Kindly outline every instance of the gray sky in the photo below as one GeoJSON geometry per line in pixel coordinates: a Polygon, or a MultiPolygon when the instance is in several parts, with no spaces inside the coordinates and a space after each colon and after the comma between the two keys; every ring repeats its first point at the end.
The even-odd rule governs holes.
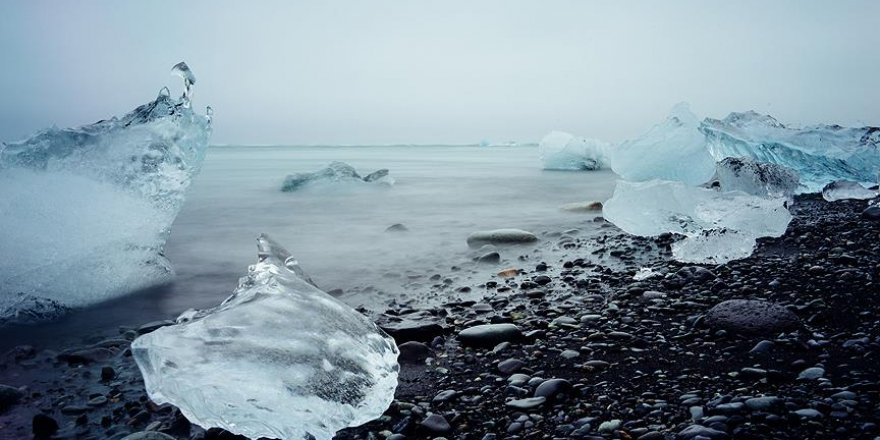
{"type": "Polygon", "coordinates": [[[615,141],[638,135],[663,118],[675,102],[688,101],[698,116],[722,117],[729,112],[752,109],[772,114],[785,123],[880,124],[880,1],[677,1],[673,2],[513,1],[238,1],[0,1],[0,140],[16,140],[42,127],[79,125],[125,112],[154,97],[164,84],[179,92],[179,80],[168,75],[172,65],[184,59],[196,73],[195,106],[211,105],[215,111],[214,143],[249,144],[476,143],[483,139],[536,141],[552,128],[615,141]]]}

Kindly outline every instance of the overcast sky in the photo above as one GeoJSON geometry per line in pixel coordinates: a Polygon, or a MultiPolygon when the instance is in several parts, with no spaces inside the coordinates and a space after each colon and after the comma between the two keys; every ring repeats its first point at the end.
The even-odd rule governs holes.
{"type": "Polygon", "coordinates": [[[834,123],[880,125],[880,2],[876,1],[567,1],[257,1],[0,1],[0,140],[15,140],[43,127],[80,125],[125,112],[154,97],[164,84],[179,92],[179,80],[168,75],[172,65],[184,59],[196,74],[195,107],[213,106],[215,113],[214,144],[317,144],[476,143],[482,140],[534,142],[553,129],[615,141],[639,135],[662,118],[677,101],[688,101],[698,116],[724,117],[728,112],[755,109],[792,124],[834,123]]]}

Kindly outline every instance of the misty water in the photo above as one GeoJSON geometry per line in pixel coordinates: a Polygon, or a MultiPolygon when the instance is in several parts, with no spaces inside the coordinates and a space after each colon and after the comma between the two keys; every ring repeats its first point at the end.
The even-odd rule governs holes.
{"type": "Polygon", "coordinates": [[[229,295],[256,258],[256,237],[265,232],[290,250],[313,280],[324,290],[342,289],[344,303],[380,311],[390,301],[412,300],[417,304],[431,304],[468,296],[454,291],[468,280],[487,282],[500,268],[538,263],[516,261],[519,255],[530,253],[549,261],[563,254],[548,239],[524,248],[499,249],[503,261],[497,265],[480,265],[473,260],[481,252],[468,248],[465,237],[473,231],[502,228],[520,228],[545,237],[564,231],[583,236],[596,232],[595,213],[565,212],[559,206],[574,202],[607,200],[616,181],[611,171],[573,172],[542,170],[536,145],[509,147],[449,146],[354,146],[289,147],[211,146],[201,171],[190,188],[184,207],[175,222],[165,250],[177,274],[172,283],[72,312],[61,320],[32,326],[0,329],[4,345],[29,343],[49,346],[90,335],[106,335],[120,326],[136,326],[149,321],[173,318],[187,309],[213,307],[229,295]],[[286,174],[317,171],[336,159],[351,164],[362,176],[384,167],[397,182],[393,185],[346,183],[316,184],[295,192],[279,191],[286,174]],[[456,283],[441,292],[431,288],[431,275],[454,276],[456,283]],[[409,229],[401,233],[385,232],[388,227],[399,222],[409,229]]]}

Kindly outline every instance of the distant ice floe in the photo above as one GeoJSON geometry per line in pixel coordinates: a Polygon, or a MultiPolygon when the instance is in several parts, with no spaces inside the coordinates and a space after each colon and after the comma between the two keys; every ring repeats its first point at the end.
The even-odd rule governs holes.
{"type": "MultiPolygon", "coordinates": [[[[666,119],[638,138],[602,148],[603,159],[623,180],[618,181],[613,197],[604,204],[603,213],[607,219],[625,231],[637,235],[651,236],[669,232],[685,236],[673,246],[673,256],[676,260],[699,263],[721,263],[750,256],[758,238],[782,236],[791,218],[786,204],[794,194],[821,191],[827,200],[876,197],[876,191],[866,189],[859,183],[874,184],[880,170],[880,127],[847,128],[835,125],[822,125],[798,129],[787,127],[771,117],[754,112],[732,113],[722,120],[708,118],[700,121],[684,103],[674,107],[666,119]]],[[[569,144],[576,137],[553,132],[541,143],[556,146],[569,144]]],[[[573,150],[567,162],[577,163],[580,158],[592,159],[592,151],[573,150]]]]}
{"type": "Polygon", "coordinates": [[[339,429],[360,425],[381,416],[393,400],[398,378],[398,350],[395,341],[364,316],[314,286],[288,251],[264,235],[258,239],[259,260],[240,281],[239,286],[220,306],[209,310],[184,312],[176,325],[164,327],[136,339],[132,344],[132,354],[142,373],[149,397],[158,404],[169,403],[178,407],[189,420],[205,428],[216,427],[251,438],[305,439],[330,440],[339,429]]]}
{"type": "Polygon", "coordinates": [[[607,155],[612,144],[593,139],[580,138],[564,132],[554,131],[545,136],[539,144],[539,153],[543,164],[543,168],[547,170],[570,170],[575,171],[604,169],[609,167],[607,155]]]}
{"type": "Polygon", "coordinates": [[[0,144],[0,262],[0,322],[30,321],[53,317],[65,308],[84,306],[169,280],[174,273],[162,251],[173,221],[183,204],[185,192],[201,167],[211,129],[210,109],[207,116],[196,114],[191,108],[192,87],[196,79],[184,62],[174,66],[173,73],[184,77],[185,89],[181,98],[171,98],[164,87],[156,99],[123,116],[76,128],[61,129],[54,127],[37,133],[23,141],[0,144]]]}
{"type": "Polygon", "coordinates": [[[290,192],[299,190],[312,185],[329,184],[337,184],[344,183],[353,184],[374,183],[389,186],[393,185],[395,181],[389,174],[389,170],[385,169],[381,169],[373,172],[365,176],[361,176],[354,167],[346,163],[338,161],[334,161],[324,168],[318,171],[310,173],[299,173],[288,175],[283,182],[281,190],[285,192],[290,192]]]}

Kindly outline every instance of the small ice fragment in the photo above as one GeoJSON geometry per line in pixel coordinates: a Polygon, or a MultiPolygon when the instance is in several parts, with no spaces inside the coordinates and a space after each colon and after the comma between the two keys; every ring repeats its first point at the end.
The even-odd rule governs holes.
{"type": "Polygon", "coordinates": [[[822,196],[826,201],[830,202],[849,199],[864,200],[872,199],[878,196],[878,191],[869,189],[856,182],[838,180],[830,183],[822,189],[822,196]]]}
{"type": "Polygon", "coordinates": [[[655,271],[652,268],[644,267],[638,270],[633,276],[633,280],[639,281],[662,275],[660,273],[655,271]]]}
{"type": "Polygon", "coordinates": [[[184,93],[182,97],[182,101],[186,107],[190,105],[193,89],[193,85],[195,84],[196,80],[194,75],[188,66],[185,62],[181,62],[172,67],[172,73],[182,78],[184,82],[184,93]]]}

